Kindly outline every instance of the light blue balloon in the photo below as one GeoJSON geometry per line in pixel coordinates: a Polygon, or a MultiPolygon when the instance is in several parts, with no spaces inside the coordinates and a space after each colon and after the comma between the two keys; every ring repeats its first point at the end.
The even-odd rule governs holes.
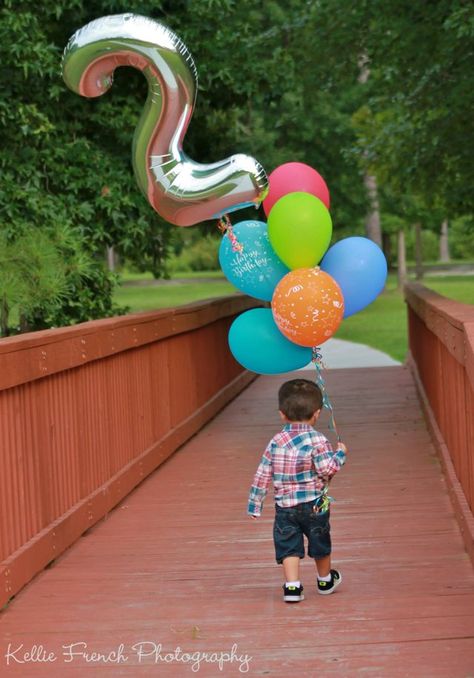
{"type": "Polygon", "coordinates": [[[279,374],[301,368],[311,362],[312,356],[311,348],[300,346],[290,341],[283,336],[274,322],[271,309],[258,308],[246,311],[237,317],[231,325],[228,338],[230,349],[234,357],[242,366],[251,371],[261,374],[279,374]]]}
{"type": "Polygon", "coordinates": [[[320,264],[320,268],[334,278],[342,290],[345,307],[344,318],[351,316],[364,308],[375,300],[385,286],[387,275],[387,264],[384,254],[377,244],[365,237],[354,236],[343,239],[330,247],[320,264]]]}
{"type": "Polygon", "coordinates": [[[237,223],[233,227],[233,231],[238,241],[243,247],[243,252],[234,252],[229,238],[225,234],[222,240],[219,252],[219,259],[221,267],[227,279],[241,291],[255,298],[267,301],[271,301],[276,284],[290,271],[277,256],[270,244],[266,222],[248,220],[237,223]]]}

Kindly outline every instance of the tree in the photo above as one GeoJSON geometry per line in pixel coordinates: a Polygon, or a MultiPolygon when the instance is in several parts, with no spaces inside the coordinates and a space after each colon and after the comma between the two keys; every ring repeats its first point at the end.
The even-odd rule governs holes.
{"type": "Polygon", "coordinates": [[[400,191],[421,193],[427,205],[442,202],[450,216],[472,213],[474,200],[471,189],[474,178],[471,148],[474,144],[474,124],[472,114],[474,91],[474,72],[472,68],[474,53],[474,4],[460,0],[440,0],[435,3],[414,3],[404,0],[395,3],[384,0],[362,0],[355,4],[348,1],[320,0],[316,9],[326,30],[326,55],[334,64],[342,41],[345,37],[345,63],[333,66],[341,82],[356,66],[360,54],[366,53],[371,70],[371,87],[368,104],[378,122],[373,128],[368,147],[377,166],[385,170],[385,178],[400,191]],[[329,29],[330,16],[334,21],[329,29]]]}
{"type": "MultiPolygon", "coordinates": [[[[196,58],[200,83],[195,113],[185,141],[186,153],[200,162],[211,162],[236,152],[246,152],[258,158],[269,170],[287,160],[302,160],[316,167],[328,181],[333,197],[335,224],[349,230],[365,210],[365,202],[354,189],[354,178],[360,179],[356,158],[346,152],[353,140],[347,98],[331,90],[323,64],[315,62],[313,49],[315,18],[298,0],[268,2],[259,7],[247,0],[198,0],[194,2],[140,2],[116,0],[56,0],[41,4],[6,0],[0,12],[0,48],[3,98],[0,104],[0,130],[4,144],[1,160],[0,228],[11,244],[31,232],[47,229],[50,235],[63,226],[74,230],[95,274],[76,281],[88,302],[80,315],[73,300],[61,297],[63,324],[116,312],[111,301],[114,280],[104,263],[106,247],[113,246],[119,255],[153,271],[155,276],[166,275],[166,256],[177,237],[175,227],[163,222],[141,195],[133,177],[130,160],[132,135],[146,96],[146,83],[141,73],[129,68],[117,69],[112,91],[98,100],[86,100],[68,91],[58,74],[62,51],[73,32],[96,17],[130,10],[162,20],[180,35],[196,58]]],[[[43,306],[31,314],[30,326],[43,327],[50,317],[43,306]]],[[[201,230],[215,229],[215,223],[201,230]]]]}
{"type": "Polygon", "coordinates": [[[82,320],[87,312],[88,304],[84,296],[84,282],[88,283],[86,288],[92,290],[98,288],[98,280],[89,256],[83,245],[81,235],[66,225],[35,230],[31,228],[16,238],[10,238],[0,230],[0,316],[1,336],[7,336],[10,332],[10,311],[14,312],[17,324],[23,332],[31,329],[63,324],[64,305],[75,303],[75,308],[70,309],[69,318],[75,316],[77,320],[82,320]]]}
{"type": "MultiPolygon", "coordinates": [[[[185,152],[198,162],[212,162],[239,151],[257,157],[269,171],[285,161],[300,160],[314,166],[325,178],[330,189],[335,238],[363,231],[368,204],[363,175],[376,177],[382,228],[387,229],[387,208],[395,194],[393,215],[415,224],[417,216],[400,209],[412,199],[420,200],[427,211],[435,208],[454,224],[472,211],[474,170],[471,162],[473,74],[471,67],[474,31],[473,6],[462,0],[416,3],[381,0],[319,0],[311,4],[295,0],[270,0],[259,5],[249,0],[142,1],[132,0],[53,0],[39,5],[5,0],[0,13],[0,50],[4,98],[0,102],[0,132],[5,143],[1,158],[0,229],[10,246],[31,231],[47,231],[53,245],[62,226],[73,231],[93,273],[75,280],[75,298],[83,296],[84,309],[80,314],[73,298],[63,296],[54,319],[65,323],[116,312],[111,300],[114,280],[105,266],[105,248],[113,246],[120,257],[152,270],[155,276],[166,275],[166,256],[177,248],[185,232],[165,222],[154,212],[137,188],[130,163],[132,135],[146,97],[146,83],[141,73],[129,68],[118,69],[111,92],[97,100],[86,100],[67,91],[59,75],[61,53],[71,33],[95,18],[128,10],[163,20],[185,41],[196,61],[200,83],[195,112],[185,140],[185,152]],[[367,83],[358,82],[361,55],[366,55],[371,74],[367,83]]],[[[50,312],[40,308],[31,314],[30,326],[54,322],[50,312]]],[[[196,234],[216,232],[214,222],[193,229],[196,234]]],[[[253,210],[238,213],[233,219],[258,216],[253,210]]],[[[472,221],[467,220],[462,229],[472,229],[472,221]]]]}

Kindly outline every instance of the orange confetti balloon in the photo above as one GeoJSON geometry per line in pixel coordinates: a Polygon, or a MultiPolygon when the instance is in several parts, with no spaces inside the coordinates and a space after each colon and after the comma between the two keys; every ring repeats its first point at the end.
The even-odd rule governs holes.
{"type": "Polygon", "coordinates": [[[291,271],[281,279],[275,289],[272,300],[272,308],[274,319],[280,331],[291,341],[301,346],[312,347],[320,345],[334,334],[343,319],[344,309],[344,299],[340,288],[333,277],[316,267],[314,268],[302,268],[291,271]]]}

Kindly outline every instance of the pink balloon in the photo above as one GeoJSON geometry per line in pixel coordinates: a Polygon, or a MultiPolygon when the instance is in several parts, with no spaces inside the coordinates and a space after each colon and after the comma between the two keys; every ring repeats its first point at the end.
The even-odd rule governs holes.
{"type": "Polygon", "coordinates": [[[264,210],[267,216],[268,216],[273,205],[283,196],[293,192],[304,192],[312,194],[321,200],[329,210],[330,204],[330,198],[328,188],[322,176],[313,168],[303,163],[297,162],[290,162],[279,166],[269,175],[269,192],[263,203],[264,210]]]}

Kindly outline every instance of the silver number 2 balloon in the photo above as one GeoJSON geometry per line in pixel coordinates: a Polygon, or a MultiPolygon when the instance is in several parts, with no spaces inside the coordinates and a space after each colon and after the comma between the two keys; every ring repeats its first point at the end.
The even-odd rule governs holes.
{"type": "Polygon", "coordinates": [[[138,184],[154,209],[168,222],[182,226],[189,226],[250,205],[258,206],[268,191],[268,181],[263,167],[252,157],[240,153],[216,163],[206,164],[194,162],[182,151],[182,143],[194,109],[197,89],[197,71],[191,54],[180,38],[164,25],[155,20],[134,14],[120,14],[94,20],[76,32],[70,39],[64,53],[62,67],[64,80],[70,89],[84,97],[98,97],[111,87],[115,68],[119,66],[132,66],[142,71],[148,83],[148,97],[133,138],[133,165],[138,184]]]}

